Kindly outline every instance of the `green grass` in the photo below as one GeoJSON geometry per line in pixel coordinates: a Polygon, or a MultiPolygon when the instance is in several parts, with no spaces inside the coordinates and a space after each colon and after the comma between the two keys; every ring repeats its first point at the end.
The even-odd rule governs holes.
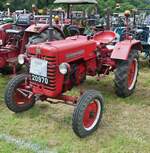
{"type": "Polygon", "coordinates": [[[0,152],[3,153],[35,153],[29,150],[17,148],[15,145],[8,143],[0,141],[0,152]]]}
{"type": "MultiPolygon", "coordinates": [[[[5,134],[10,135],[16,138],[20,138],[40,145],[43,149],[47,147],[51,150],[55,150],[59,153],[150,153],[150,100],[150,69],[146,65],[142,64],[142,68],[139,77],[136,92],[130,97],[123,99],[117,97],[114,92],[113,81],[113,74],[109,76],[98,82],[97,82],[95,78],[90,78],[83,84],[81,88],[85,89],[95,89],[101,91],[104,97],[105,101],[105,112],[103,118],[102,123],[96,132],[90,136],[84,139],[80,139],[74,134],[71,126],[72,120],[73,107],[64,105],[63,104],[53,105],[46,103],[42,103],[38,102],[35,107],[28,111],[20,114],[13,113],[7,109],[4,103],[3,96],[5,86],[9,79],[8,77],[1,76],[0,83],[0,127],[0,134],[4,133],[5,134]]],[[[24,150],[10,143],[4,141],[0,141],[0,152],[5,153],[32,153],[32,150],[24,150]]],[[[78,95],[79,93],[78,87],[74,89],[68,93],[71,95],[78,95]]]]}

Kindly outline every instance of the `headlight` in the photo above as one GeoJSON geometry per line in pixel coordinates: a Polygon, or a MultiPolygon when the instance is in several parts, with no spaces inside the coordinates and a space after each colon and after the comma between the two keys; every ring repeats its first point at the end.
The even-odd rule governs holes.
{"type": "Polygon", "coordinates": [[[23,54],[20,54],[18,57],[18,63],[22,65],[23,64],[25,63],[25,57],[27,57],[23,54]]]}
{"type": "Polygon", "coordinates": [[[59,70],[61,74],[66,75],[68,73],[69,67],[70,67],[68,63],[63,63],[59,65],[59,70]]]}
{"type": "Polygon", "coordinates": [[[3,40],[0,39],[0,45],[3,45],[3,40]]]}

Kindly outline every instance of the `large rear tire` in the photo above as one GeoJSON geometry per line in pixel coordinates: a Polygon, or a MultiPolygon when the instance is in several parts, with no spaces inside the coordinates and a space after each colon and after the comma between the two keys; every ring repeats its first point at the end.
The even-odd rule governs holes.
{"type": "Polygon", "coordinates": [[[116,68],[115,75],[115,89],[116,93],[119,97],[123,97],[124,98],[129,96],[134,92],[136,85],[138,76],[139,68],[139,60],[138,51],[134,50],[132,50],[129,55],[128,60],[124,61],[122,60],[118,61],[117,70],[116,68]]]}
{"type": "Polygon", "coordinates": [[[29,81],[28,83],[29,76],[26,74],[22,74],[17,76],[11,80],[10,81],[7,86],[6,88],[5,95],[5,102],[7,106],[11,111],[16,112],[16,113],[25,111],[29,109],[34,106],[35,102],[35,98],[32,94],[31,96],[31,88],[30,90],[28,85],[29,81]]]}
{"type": "Polygon", "coordinates": [[[102,95],[98,92],[94,90],[90,90],[86,92],[85,92],[80,98],[76,107],[73,114],[72,126],[74,131],[76,135],[82,138],[83,138],[94,132],[97,128],[101,120],[103,112],[104,102],[102,95]]]}

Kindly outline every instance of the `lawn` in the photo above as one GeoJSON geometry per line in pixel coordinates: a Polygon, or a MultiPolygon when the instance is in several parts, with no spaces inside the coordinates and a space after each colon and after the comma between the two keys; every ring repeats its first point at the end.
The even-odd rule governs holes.
{"type": "MultiPolygon", "coordinates": [[[[12,112],[7,109],[4,103],[3,96],[5,86],[9,79],[9,76],[0,76],[0,145],[0,153],[49,153],[117,153],[150,153],[150,69],[145,62],[141,67],[136,91],[131,97],[124,99],[119,98],[115,95],[113,85],[113,74],[109,76],[98,82],[97,83],[96,79],[90,78],[82,85],[82,88],[87,89],[95,89],[101,91],[104,97],[105,101],[105,111],[102,122],[100,126],[97,131],[90,136],[84,139],[80,139],[73,133],[72,126],[72,120],[73,106],[67,106],[62,104],[54,105],[51,104],[38,102],[32,109],[26,112],[20,114],[16,114],[12,112]]],[[[78,89],[74,88],[69,94],[78,94],[78,89]]]]}

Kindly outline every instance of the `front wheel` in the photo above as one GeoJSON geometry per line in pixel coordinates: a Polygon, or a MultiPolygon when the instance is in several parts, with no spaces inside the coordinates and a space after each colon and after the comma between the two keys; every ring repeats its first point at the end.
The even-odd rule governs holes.
{"type": "Polygon", "coordinates": [[[103,112],[103,105],[104,101],[102,95],[98,92],[94,90],[90,90],[86,92],[80,97],[80,98],[78,102],[77,106],[74,111],[73,118],[72,126],[74,131],[76,135],[82,138],[86,137],[87,136],[96,130],[101,120],[103,112]]]}
{"type": "Polygon", "coordinates": [[[134,91],[136,86],[137,80],[139,69],[139,59],[138,52],[136,50],[132,50],[129,55],[128,59],[125,61],[122,60],[118,61],[118,63],[115,73],[115,84],[116,94],[120,97],[125,97],[123,98],[130,96],[134,91]]]}
{"type": "Polygon", "coordinates": [[[5,102],[7,106],[11,111],[16,112],[16,113],[25,111],[31,108],[35,103],[35,98],[31,91],[29,84],[29,76],[26,74],[21,74],[12,79],[8,84],[6,88],[5,95],[5,102]]]}

